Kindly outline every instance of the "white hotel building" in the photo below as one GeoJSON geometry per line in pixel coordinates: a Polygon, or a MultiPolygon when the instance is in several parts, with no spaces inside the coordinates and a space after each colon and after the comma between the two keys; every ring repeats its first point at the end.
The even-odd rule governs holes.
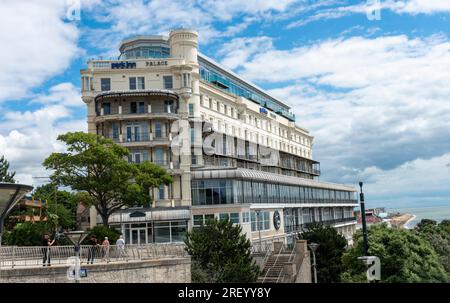
{"type": "MultiPolygon", "coordinates": [[[[122,230],[127,243],[180,242],[185,231],[202,225],[210,218],[229,219],[233,222],[241,224],[248,237],[254,242],[278,236],[293,235],[311,223],[319,221],[333,226],[350,240],[357,226],[352,210],[357,204],[355,188],[338,184],[319,182],[320,164],[312,158],[313,135],[295,124],[295,117],[288,106],[214,61],[198,52],[198,33],[191,30],[173,30],[169,36],[140,36],[121,42],[119,60],[90,60],[86,69],[81,70],[82,86],[82,98],[88,108],[88,131],[110,138],[130,150],[129,162],[151,161],[166,168],[173,176],[173,184],[152,190],[153,205],[125,209],[110,216],[110,224],[122,230]]],[[[101,219],[91,210],[91,226],[98,224],[101,219]]]]}

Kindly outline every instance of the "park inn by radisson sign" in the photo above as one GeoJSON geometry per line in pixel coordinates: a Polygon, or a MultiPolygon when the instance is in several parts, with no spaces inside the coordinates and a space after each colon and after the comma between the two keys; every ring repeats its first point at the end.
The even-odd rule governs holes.
{"type": "MultiPolygon", "coordinates": [[[[137,66],[136,62],[133,62],[124,61],[120,62],[112,62],[111,65],[111,69],[135,69],[137,66]]],[[[168,61],[166,60],[157,60],[153,61],[146,61],[145,63],[146,67],[169,66],[168,65],[168,61]]]]}

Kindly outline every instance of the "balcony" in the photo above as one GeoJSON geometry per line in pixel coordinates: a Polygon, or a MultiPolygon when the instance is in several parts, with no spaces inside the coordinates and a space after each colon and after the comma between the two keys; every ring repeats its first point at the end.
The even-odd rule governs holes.
{"type": "Polygon", "coordinates": [[[133,110],[129,108],[123,108],[121,106],[113,108],[107,110],[103,109],[97,112],[95,120],[97,122],[120,120],[124,120],[135,119],[139,120],[142,119],[157,119],[176,120],[180,117],[177,112],[173,112],[169,110],[158,112],[149,111],[148,108],[133,110]]]}
{"type": "Polygon", "coordinates": [[[356,217],[352,217],[333,219],[329,220],[312,222],[308,223],[290,225],[286,225],[284,228],[286,233],[301,232],[308,229],[311,225],[316,223],[320,223],[326,226],[333,226],[339,224],[353,222],[353,220],[356,224],[356,217]]]}
{"type": "Polygon", "coordinates": [[[137,133],[118,134],[110,135],[103,136],[106,138],[110,138],[116,143],[121,144],[126,147],[145,146],[151,147],[158,146],[169,146],[172,139],[172,135],[170,134],[167,136],[156,135],[155,133],[141,132],[137,133]]]}

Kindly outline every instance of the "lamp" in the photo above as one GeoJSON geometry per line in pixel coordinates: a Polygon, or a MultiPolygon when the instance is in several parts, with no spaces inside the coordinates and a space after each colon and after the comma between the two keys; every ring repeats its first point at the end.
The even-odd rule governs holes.
{"type": "Polygon", "coordinates": [[[314,280],[316,284],[317,282],[317,278],[316,261],[315,252],[320,245],[320,244],[315,243],[311,243],[308,245],[313,254],[313,260],[314,276],[314,280]]]}
{"type": "Polygon", "coordinates": [[[74,245],[75,254],[76,258],[75,271],[75,283],[79,283],[80,279],[80,243],[85,239],[88,234],[86,231],[68,231],[70,232],[65,232],[64,234],[74,245]]]}

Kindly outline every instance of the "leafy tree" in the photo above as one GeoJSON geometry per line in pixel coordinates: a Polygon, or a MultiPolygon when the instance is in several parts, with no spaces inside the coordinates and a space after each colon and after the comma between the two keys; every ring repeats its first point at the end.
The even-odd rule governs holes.
{"type": "MultiPolygon", "coordinates": [[[[369,255],[380,257],[381,265],[381,281],[389,283],[426,282],[448,282],[448,276],[440,261],[438,256],[433,248],[428,242],[411,230],[388,228],[386,224],[370,226],[368,231],[369,255]]],[[[343,256],[343,262],[346,270],[342,275],[343,281],[350,282],[365,282],[365,266],[357,258],[364,255],[362,233],[358,232],[355,236],[354,245],[343,256]]]]}
{"type": "Polygon", "coordinates": [[[150,204],[152,199],[149,193],[150,189],[161,184],[171,184],[172,178],[163,168],[148,162],[137,164],[131,164],[126,161],[129,151],[125,148],[116,144],[111,140],[92,134],[80,132],[62,134],[57,139],[67,144],[68,148],[66,153],[53,153],[44,162],[45,168],[54,170],[51,179],[58,184],[69,187],[82,193],[77,197],[89,206],[94,206],[101,217],[104,225],[108,227],[108,220],[111,214],[124,206],[130,206],[150,204]]]}
{"type": "Polygon", "coordinates": [[[70,245],[70,242],[62,238],[57,238],[53,228],[48,222],[25,222],[16,224],[14,228],[6,232],[3,241],[4,245],[30,246],[41,246],[42,244],[43,235],[46,233],[51,234],[51,238],[56,240],[55,245],[70,245]]]}
{"type": "Polygon", "coordinates": [[[120,236],[120,232],[116,229],[103,226],[96,226],[89,230],[89,231],[88,235],[83,242],[85,244],[89,244],[89,240],[92,235],[95,235],[99,242],[99,244],[101,244],[104,238],[107,237],[111,245],[115,245],[115,243],[119,237],[120,236]]]}
{"type": "Polygon", "coordinates": [[[1,156],[0,161],[0,182],[11,183],[15,183],[14,176],[15,176],[15,172],[10,172],[9,169],[9,163],[5,158],[4,156],[1,156]]]}
{"type": "Polygon", "coordinates": [[[191,255],[193,264],[192,273],[192,278],[193,282],[210,282],[214,283],[231,282],[255,282],[259,274],[259,268],[256,264],[251,255],[251,243],[242,232],[242,227],[239,225],[234,225],[228,220],[215,220],[208,221],[206,225],[200,228],[187,233],[185,241],[187,252],[191,255]]]}
{"type": "MultiPolygon", "coordinates": [[[[444,221],[437,225],[434,220],[434,224],[429,221],[425,221],[429,224],[419,224],[416,229],[419,235],[428,241],[435,250],[439,256],[440,260],[446,271],[450,276],[450,230],[447,225],[448,223],[444,221]]],[[[421,223],[424,221],[423,219],[421,223]]]]}
{"type": "Polygon", "coordinates": [[[319,283],[337,283],[341,281],[340,275],[343,270],[342,256],[345,251],[347,244],[347,240],[341,235],[337,233],[336,229],[328,226],[325,226],[319,223],[315,223],[310,225],[307,231],[299,234],[299,238],[305,240],[309,243],[316,243],[320,245],[315,252],[317,265],[317,279],[319,283]]]}
{"type": "Polygon", "coordinates": [[[47,184],[38,187],[34,190],[33,195],[36,200],[47,202],[44,211],[44,215],[48,217],[50,222],[56,227],[61,227],[64,229],[72,229],[76,227],[76,221],[77,199],[75,194],[67,191],[57,189],[56,185],[52,184],[47,184]]]}

